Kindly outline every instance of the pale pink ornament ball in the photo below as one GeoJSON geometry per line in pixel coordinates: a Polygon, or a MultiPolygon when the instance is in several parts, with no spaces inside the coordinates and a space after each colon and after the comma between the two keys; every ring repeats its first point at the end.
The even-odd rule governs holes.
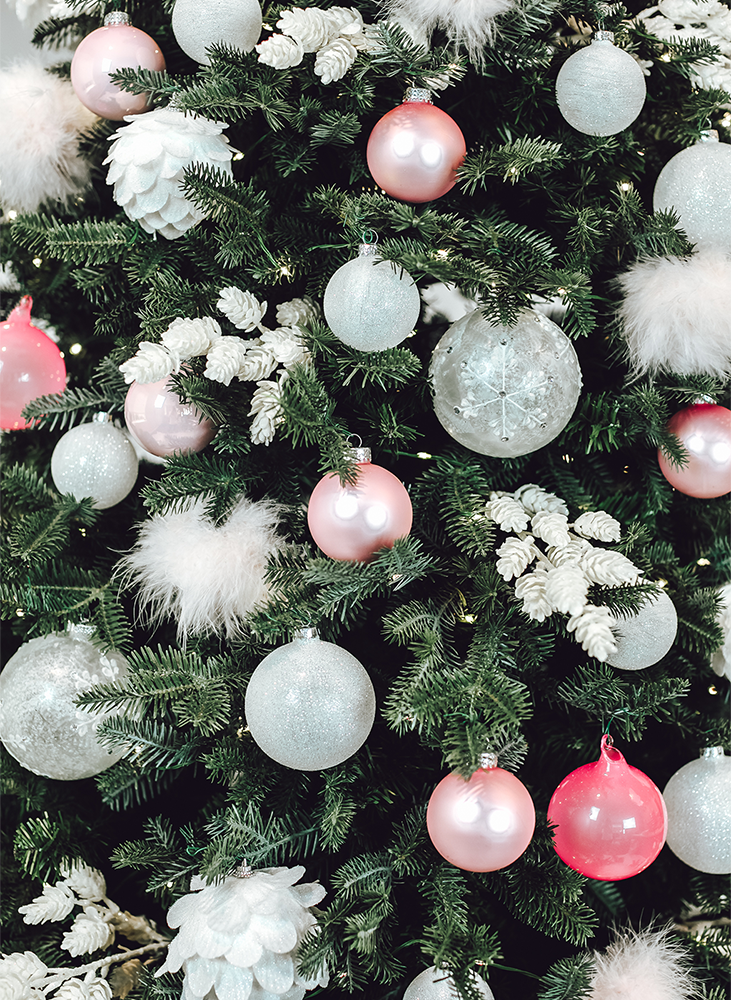
{"type": "Polygon", "coordinates": [[[697,498],[713,498],[731,492],[731,410],[715,404],[699,403],[685,408],[674,415],[668,423],[667,428],[677,436],[688,454],[688,463],[681,468],[672,464],[662,450],[658,450],[658,461],[663,475],[671,485],[684,494],[697,498]]]}
{"type": "Polygon", "coordinates": [[[130,434],[146,451],[156,456],[165,457],[178,453],[199,452],[208,445],[216,434],[217,426],[194,406],[182,402],[171,386],[170,378],[166,377],[156,382],[147,384],[134,382],[130,385],[125,402],[125,421],[130,434]]]}
{"type": "Polygon", "coordinates": [[[66,368],[61,352],[54,342],[42,331],[31,323],[32,298],[25,295],[0,326],[0,430],[24,429],[31,426],[33,422],[27,422],[21,415],[23,408],[31,401],[40,396],[61,393],[66,389],[66,368]]]}

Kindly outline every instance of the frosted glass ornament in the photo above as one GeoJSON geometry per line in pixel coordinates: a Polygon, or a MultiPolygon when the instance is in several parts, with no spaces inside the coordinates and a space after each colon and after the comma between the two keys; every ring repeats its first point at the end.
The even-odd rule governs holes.
{"type": "Polygon", "coordinates": [[[703,749],[700,758],[685,764],[671,777],[663,792],[668,814],[667,844],[684,863],[700,871],[713,874],[731,874],[731,757],[724,755],[723,746],[703,749]]]}
{"type": "Polygon", "coordinates": [[[97,741],[96,730],[106,714],[75,707],[75,699],[94,685],[124,679],[130,669],[126,659],[116,650],[103,654],[88,640],[89,628],[71,625],[66,633],[54,633],[28,641],[10,659],[0,674],[0,740],[11,755],[33,773],[59,780],[77,780],[98,774],[120,759],[123,751],[109,751],[97,741]]]}
{"type": "Polygon", "coordinates": [[[714,498],[731,492],[731,409],[714,404],[698,403],[682,409],[671,418],[666,427],[678,437],[688,455],[688,462],[682,467],[673,464],[660,448],[658,451],[658,460],[662,474],[672,486],[684,494],[698,498],[714,498]]]}
{"type": "Polygon", "coordinates": [[[71,494],[77,499],[93,497],[95,509],[104,509],[119,503],[134,487],[138,472],[138,460],[131,442],[123,431],[113,425],[109,414],[98,413],[92,422],[72,428],[57,443],[51,458],[51,475],[58,492],[71,494]]]}
{"type": "Polygon", "coordinates": [[[334,644],[320,640],[316,629],[301,629],[293,641],[273,651],[258,665],[248,684],[245,701],[246,720],[253,738],[263,751],[279,763],[297,770],[319,770],[335,766],[354,754],[368,738],[375,716],[376,699],[370,677],[360,662],[346,650],[334,644]]]}
{"type": "Polygon", "coordinates": [[[359,256],[343,264],[333,275],[326,288],[323,303],[325,318],[332,331],[343,343],[360,351],[380,351],[397,346],[411,333],[419,315],[421,304],[419,292],[412,278],[407,272],[390,262],[382,260],[377,254],[375,245],[363,243],[359,248],[359,256]]]}
{"type": "MultiPolygon", "coordinates": [[[[439,970],[432,966],[415,977],[407,988],[403,996],[403,1000],[458,1000],[459,996],[453,979],[446,971],[439,970]]],[[[488,985],[482,977],[473,974],[472,979],[473,985],[485,1000],[494,1000],[494,995],[488,985]]]]}
{"type": "Polygon", "coordinates": [[[31,323],[32,298],[25,295],[0,326],[0,430],[23,429],[33,425],[21,416],[23,408],[31,401],[40,396],[63,392],[66,386],[66,373],[65,364],[58,347],[46,334],[31,323]]]}
{"type": "Polygon", "coordinates": [[[617,668],[627,670],[640,670],[659,662],[671,648],[676,637],[678,625],[677,613],[674,604],[666,593],[661,592],[643,605],[638,612],[627,618],[621,618],[613,628],[617,649],[607,656],[607,662],[617,668]]]}
{"type": "Polygon", "coordinates": [[[717,248],[731,253],[731,144],[720,143],[717,130],[705,130],[697,143],[682,150],[669,160],[658,176],[653,195],[653,211],[675,210],[679,217],[679,226],[692,242],[703,248],[717,248]]]}
{"type": "Polygon", "coordinates": [[[125,402],[125,422],[130,433],[143,449],[155,456],[169,456],[176,453],[186,454],[199,452],[211,442],[217,431],[216,425],[191,404],[183,403],[171,387],[171,380],[167,377],[153,383],[131,383],[125,402]]]}
{"type": "Polygon", "coordinates": [[[582,382],[578,359],[571,343],[560,328],[544,315],[528,310],[523,311],[513,327],[492,327],[477,309],[452,325],[439,342],[433,354],[430,371],[433,387],[435,412],[445,430],[464,446],[478,453],[501,457],[514,457],[536,451],[554,439],[567,424],[577,404],[582,382]]]}
{"type": "Polygon", "coordinates": [[[589,45],[579,49],[561,67],[556,82],[556,98],[562,115],[572,127],[585,134],[599,136],[614,135],[629,127],[642,110],[646,95],[645,77],[637,61],[626,51],[613,45],[613,32],[597,31],[589,45]]]}
{"type": "Polygon", "coordinates": [[[251,51],[258,40],[262,29],[262,13],[258,0],[176,0],[172,15],[172,29],[177,42],[185,53],[199,63],[207,65],[209,61],[206,49],[212,45],[222,43],[244,52],[251,51]]]}

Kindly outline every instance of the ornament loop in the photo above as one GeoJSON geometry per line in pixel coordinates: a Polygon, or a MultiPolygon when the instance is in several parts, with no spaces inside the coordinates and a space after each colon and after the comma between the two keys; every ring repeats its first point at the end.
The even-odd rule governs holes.
{"type": "Polygon", "coordinates": [[[103,22],[104,26],[127,25],[131,25],[131,19],[128,13],[121,11],[112,11],[106,15],[103,22]]]}
{"type": "Polygon", "coordinates": [[[375,230],[369,229],[364,229],[362,233],[361,238],[362,243],[367,245],[376,244],[379,238],[378,234],[375,230]]]}
{"type": "Polygon", "coordinates": [[[95,635],[97,628],[86,620],[78,622],[67,622],[65,631],[68,636],[90,640],[95,635]]]}
{"type": "Polygon", "coordinates": [[[700,143],[712,142],[720,142],[718,130],[711,128],[706,128],[700,131],[699,141],[700,143]]]}
{"type": "Polygon", "coordinates": [[[307,640],[319,639],[319,632],[317,628],[312,626],[304,626],[297,629],[294,634],[294,639],[307,640]]]}
{"type": "Polygon", "coordinates": [[[101,423],[103,424],[112,422],[113,418],[112,414],[108,412],[104,411],[100,411],[92,415],[91,422],[96,423],[101,423]]]}
{"type": "Polygon", "coordinates": [[[704,759],[710,759],[724,756],[724,746],[715,746],[713,747],[704,747],[700,752],[700,757],[704,759]]]}

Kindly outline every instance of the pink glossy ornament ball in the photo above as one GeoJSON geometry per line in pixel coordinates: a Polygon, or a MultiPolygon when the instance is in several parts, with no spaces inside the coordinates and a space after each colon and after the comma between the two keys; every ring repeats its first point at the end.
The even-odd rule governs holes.
{"type": "Polygon", "coordinates": [[[430,798],[427,810],[427,829],[435,848],[451,864],[468,871],[494,871],[508,866],[524,853],[533,835],[535,824],[535,809],[530,794],[518,778],[500,767],[490,766],[477,769],[467,781],[456,772],[446,776],[437,786],[430,798]]]}
{"type": "Polygon", "coordinates": [[[78,99],[91,111],[103,118],[120,121],[127,115],[139,114],[147,110],[148,94],[132,94],[111,83],[110,74],[124,68],[142,69],[161,71],[165,69],[165,60],[156,42],[147,34],[131,25],[126,14],[114,12],[106,16],[104,26],[93,31],[80,42],[74,54],[71,65],[71,81],[78,99]]]}
{"type": "MultiPolygon", "coordinates": [[[[367,149],[367,165],[376,183],[392,197],[408,202],[421,203],[443,196],[454,186],[458,169],[466,153],[465,139],[460,129],[451,117],[431,104],[427,96],[412,98],[408,93],[404,103],[386,114],[375,126],[369,138],[367,149]]],[[[425,90],[416,94],[429,95],[425,90]]]]}
{"type": "Polygon", "coordinates": [[[557,825],[554,834],[554,846],[560,858],[571,868],[590,878],[609,881],[625,879],[640,873],[654,861],[665,842],[667,831],[667,811],[660,791],[647,775],[627,763],[621,752],[612,746],[610,736],[603,735],[600,760],[577,768],[562,781],[552,796],[548,810],[549,823],[557,825]]]}
{"type": "Polygon", "coordinates": [[[400,480],[387,470],[370,462],[370,448],[354,449],[358,463],[358,477],[355,486],[342,485],[336,473],[323,478],[312,492],[308,507],[308,525],[314,541],[326,555],[337,560],[369,561],[380,548],[392,547],[395,540],[408,535],[412,524],[412,506],[408,494],[400,480]]]}
{"type": "Polygon", "coordinates": [[[681,468],[672,464],[662,450],[658,450],[658,460],[662,473],[671,485],[684,494],[698,498],[713,498],[731,492],[731,409],[714,404],[698,403],[685,408],[674,415],[668,423],[668,429],[679,438],[689,457],[688,463],[681,468]]]}
{"type": "Polygon", "coordinates": [[[157,382],[145,384],[134,382],[130,385],[125,402],[125,419],[128,430],[142,448],[154,455],[164,457],[177,453],[199,452],[213,439],[217,430],[216,425],[191,404],[184,404],[172,389],[169,376],[157,382]]]}
{"type": "Polygon", "coordinates": [[[32,426],[32,422],[26,422],[20,414],[27,403],[40,396],[64,392],[66,385],[66,370],[64,360],[58,347],[48,336],[31,323],[32,297],[25,296],[0,326],[0,430],[22,429],[32,426]]]}

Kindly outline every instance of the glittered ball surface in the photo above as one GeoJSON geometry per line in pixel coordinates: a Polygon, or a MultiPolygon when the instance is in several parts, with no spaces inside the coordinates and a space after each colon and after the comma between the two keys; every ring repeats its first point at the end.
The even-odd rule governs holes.
{"type": "Polygon", "coordinates": [[[120,121],[127,115],[138,114],[147,110],[148,94],[132,94],[111,83],[110,74],[125,68],[142,69],[161,71],[165,69],[165,60],[156,42],[147,34],[129,24],[120,23],[107,25],[94,30],[80,42],[74,54],[71,65],[71,82],[80,101],[93,112],[103,118],[120,121]]]}
{"type": "Polygon", "coordinates": [[[21,416],[23,408],[31,401],[40,396],[63,392],[66,386],[66,369],[60,350],[50,338],[31,323],[31,297],[25,296],[0,326],[0,430],[22,429],[32,425],[21,416]]]}
{"type": "Polygon", "coordinates": [[[295,638],[292,642],[273,651],[256,668],[247,687],[245,702],[246,720],[254,740],[265,753],[281,764],[297,770],[318,770],[335,766],[354,754],[368,738],[375,716],[375,694],[369,675],[359,661],[345,649],[321,640],[314,635],[295,638]]]}
{"type": "Polygon", "coordinates": [[[258,0],[176,0],[172,15],[172,27],[176,40],[184,52],[198,63],[208,64],[209,60],[206,49],[212,45],[222,43],[244,52],[251,51],[258,40],[262,29],[262,13],[258,0]]]}
{"type": "Polygon", "coordinates": [[[437,786],[430,798],[427,810],[427,829],[435,848],[451,864],[468,871],[493,871],[510,865],[526,850],[535,829],[535,810],[530,794],[518,778],[501,767],[479,768],[467,781],[455,772],[446,776],[437,786]]]}
{"type": "Polygon", "coordinates": [[[668,429],[678,437],[688,455],[688,462],[681,467],[672,464],[662,450],[658,450],[658,460],[662,473],[671,485],[681,492],[693,497],[706,499],[721,496],[731,491],[731,409],[713,404],[699,403],[685,408],[674,415],[668,423],[668,429]]]}
{"type": "Polygon", "coordinates": [[[697,870],[713,874],[731,874],[731,757],[725,756],[722,747],[706,748],[699,758],[681,767],[670,779],[663,793],[668,813],[667,843],[670,848],[684,863],[697,870]]]}
{"type": "Polygon", "coordinates": [[[93,685],[123,679],[128,673],[128,661],[118,652],[101,653],[87,638],[72,633],[52,633],[26,642],[8,662],[0,675],[0,740],[11,755],[33,773],[60,780],[74,780],[97,775],[121,758],[122,751],[108,752],[96,739],[96,730],[104,715],[75,707],[75,699],[93,685]]]}
{"type": "Polygon", "coordinates": [[[617,668],[627,670],[640,670],[659,662],[671,648],[676,637],[678,625],[677,613],[674,604],[667,594],[661,592],[643,605],[636,614],[620,619],[614,629],[617,651],[607,656],[607,662],[617,668]]]}
{"type": "Polygon", "coordinates": [[[341,266],[332,276],[326,288],[323,303],[325,318],[332,331],[343,343],[360,351],[381,351],[398,345],[412,332],[419,315],[421,305],[419,292],[411,276],[398,266],[374,256],[361,255],[341,266]]]}
{"type": "Polygon", "coordinates": [[[654,211],[674,209],[679,217],[679,226],[692,242],[703,248],[717,248],[731,252],[731,196],[730,192],[731,164],[731,144],[720,142],[712,136],[679,152],[665,165],[657,179],[653,197],[654,211]]]}
{"type": "MultiPolygon", "coordinates": [[[[403,1000],[458,1000],[459,995],[453,980],[444,970],[438,970],[433,966],[424,971],[414,978],[407,988],[403,996],[403,1000]]],[[[474,986],[485,1000],[494,1000],[494,995],[486,982],[479,976],[472,976],[472,982],[474,986]]]]}
{"type": "Polygon", "coordinates": [[[72,428],[60,439],[53,452],[51,460],[51,476],[59,492],[71,494],[77,499],[93,497],[95,509],[104,509],[119,503],[134,487],[138,472],[138,460],[131,442],[123,432],[109,423],[96,421],[72,428]]]}
{"type": "Polygon", "coordinates": [[[560,858],[571,868],[590,878],[609,881],[625,879],[638,874],[654,861],[664,844],[667,830],[667,815],[662,795],[650,778],[638,769],[628,764],[622,754],[612,746],[608,736],[603,736],[600,760],[575,769],[561,782],[550,800],[548,811],[549,823],[557,825],[554,835],[554,846],[560,858]]]}
{"type": "Polygon", "coordinates": [[[561,113],[571,126],[583,133],[598,136],[613,135],[629,127],[639,114],[645,101],[646,89],[644,75],[637,61],[626,51],[614,45],[611,41],[598,40],[574,53],[562,66],[556,81],[556,96],[561,113]]]}
{"type": "Polygon", "coordinates": [[[214,438],[217,426],[191,404],[183,403],[173,390],[169,378],[164,378],[158,382],[145,384],[133,382],[128,390],[125,402],[125,419],[128,430],[145,450],[155,456],[169,456],[179,452],[183,454],[199,452],[214,438]]]}
{"type": "Polygon", "coordinates": [[[433,354],[430,371],[433,387],[435,412],[444,429],[460,443],[478,453],[501,457],[515,457],[538,450],[555,438],[568,422],[576,406],[581,388],[581,372],[575,350],[561,329],[547,317],[529,310],[522,311],[514,327],[492,327],[477,309],[452,325],[439,342],[433,354]]]}
{"type": "Polygon", "coordinates": [[[464,158],[466,151],[464,136],[452,118],[440,109],[425,101],[407,101],[381,118],[372,131],[367,145],[367,165],[376,183],[392,197],[408,202],[421,203],[443,196],[456,184],[456,173],[464,158]]]}

